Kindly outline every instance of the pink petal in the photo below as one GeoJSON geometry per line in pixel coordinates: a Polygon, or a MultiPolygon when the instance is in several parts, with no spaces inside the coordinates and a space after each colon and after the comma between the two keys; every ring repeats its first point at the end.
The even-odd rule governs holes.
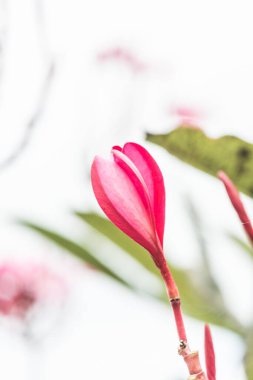
{"type": "Polygon", "coordinates": [[[144,206],[147,211],[152,222],[154,231],[154,236],[156,233],[156,227],[154,221],[154,217],[149,195],[149,192],[145,182],[139,171],[132,161],[123,153],[120,147],[116,147],[112,149],[112,153],[115,161],[126,174],[133,184],[139,194],[141,200],[144,206]]]}
{"type": "Polygon", "coordinates": [[[138,144],[134,143],[126,143],[121,151],[132,161],[139,171],[147,187],[151,204],[155,222],[157,232],[161,245],[163,245],[163,241],[165,218],[165,190],[163,177],[160,169],[153,157],[149,154],[147,150],[138,144]]]}
{"type": "Polygon", "coordinates": [[[91,177],[93,189],[97,200],[100,206],[111,221],[126,234],[153,254],[157,251],[154,231],[151,219],[145,203],[145,197],[143,193],[141,195],[141,187],[136,185],[137,181],[132,172],[130,176],[114,161],[96,157],[92,165],[91,172],[91,177]]]}
{"type": "Polygon", "coordinates": [[[246,210],[241,200],[240,195],[236,187],[232,181],[230,179],[223,171],[219,171],[218,174],[218,178],[222,181],[224,185],[231,202],[241,222],[246,233],[251,241],[253,242],[253,228],[250,220],[246,210]]]}
{"type": "Polygon", "coordinates": [[[208,380],[216,380],[216,371],[215,354],[214,350],[212,337],[210,329],[210,328],[206,323],[205,328],[205,357],[207,374],[208,380]]]}

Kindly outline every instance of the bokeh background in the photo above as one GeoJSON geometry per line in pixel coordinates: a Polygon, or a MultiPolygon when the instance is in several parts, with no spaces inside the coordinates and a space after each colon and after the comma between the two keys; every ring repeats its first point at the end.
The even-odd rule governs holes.
{"type": "MultiPolygon", "coordinates": [[[[49,292],[27,321],[2,315],[0,325],[1,374],[7,380],[20,379],[84,379],[181,380],[186,378],[184,363],[177,356],[177,338],[169,306],[143,294],[143,288],[154,294],[161,285],[156,278],[123,252],[74,215],[73,211],[100,212],[90,187],[89,168],[95,154],[108,155],[112,145],[135,140],[148,148],[163,170],[167,194],[167,217],[165,245],[169,261],[184,270],[201,270],[201,251],[189,207],[189,201],[198,215],[207,250],[209,269],[220,288],[227,307],[243,325],[252,323],[252,259],[227,236],[232,233],[247,243],[246,238],[221,184],[215,179],[181,162],[157,146],[145,141],[145,132],[164,133],[175,128],[185,117],[202,128],[211,137],[232,134],[251,142],[253,138],[252,113],[253,64],[252,43],[252,3],[248,1],[152,0],[147,1],[21,0],[1,0],[0,9],[0,260],[27,265],[31,262],[45,267],[57,277],[57,299],[51,297],[56,285],[48,286],[48,275],[38,278],[49,292]],[[21,219],[43,226],[85,246],[139,291],[132,291],[75,257],[65,250],[20,224],[21,219]]],[[[211,326],[217,355],[217,379],[230,380],[246,379],[243,366],[245,344],[239,335],[221,327],[211,326]]],[[[186,316],[186,323],[192,348],[199,349],[203,358],[203,322],[186,316]]],[[[242,195],[249,214],[253,217],[252,200],[242,195]]],[[[208,310],[198,317],[208,319],[208,310]]]]}

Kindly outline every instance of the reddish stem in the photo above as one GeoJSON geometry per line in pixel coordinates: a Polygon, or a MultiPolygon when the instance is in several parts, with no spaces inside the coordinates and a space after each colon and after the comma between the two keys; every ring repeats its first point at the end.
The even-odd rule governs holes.
{"type": "Polygon", "coordinates": [[[181,308],[181,302],[180,298],[176,298],[174,299],[170,299],[170,301],[173,311],[177,329],[179,340],[184,342],[187,343],[187,338],[184,323],[181,308]]]}
{"type": "Polygon", "coordinates": [[[181,303],[180,296],[178,289],[171,273],[168,266],[163,251],[159,256],[159,261],[155,260],[155,263],[159,269],[164,280],[166,287],[168,295],[172,308],[177,329],[180,345],[178,351],[179,355],[183,356],[184,360],[187,365],[190,376],[187,380],[207,380],[206,376],[201,367],[199,356],[197,351],[191,351],[188,344],[184,323],[181,307],[181,303]]]}

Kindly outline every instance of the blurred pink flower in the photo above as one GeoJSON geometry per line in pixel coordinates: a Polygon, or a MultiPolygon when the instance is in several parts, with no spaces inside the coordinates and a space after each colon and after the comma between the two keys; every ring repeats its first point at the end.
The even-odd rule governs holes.
{"type": "Polygon", "coordinates": [[[201,111],[197,109],[191,107],[183,106],[171,106],[173,107],[169,107],[169,113],[173,116],[175,116],[179,118],[180,123],[188,125],[193,125],[197,123],[202,119],[203,115],[201,111]]]}
{"type": "Polygon", "coordinates": [[[102,62],[113,61],[121,63],[123,63],[135,73],[139,72],[144,71],[147,69],[147,65],[143,62],[139,60],[139,58],[135,56],[132,52],[125,48],[119,47],[114,47],[116,48],[111,48],[103,51],[98,54],[97,57],[98,61],[102,62]]]}
{"type": "Polygon", "coordinates": [[[45,266],[36,264],[26,263],[7,262],[0,265],[0,314],[7,316],[13,316],[21,319],[25,318],[28,312],[35,306],[41,303],[58,298],[64,293],[64,284],[63,279],[49,271],[45,266]]]}

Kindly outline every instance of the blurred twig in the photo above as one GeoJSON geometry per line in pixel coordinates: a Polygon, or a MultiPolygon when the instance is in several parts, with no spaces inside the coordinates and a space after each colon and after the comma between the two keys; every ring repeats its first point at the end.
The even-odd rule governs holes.
{"type": "Polygon", "coordinates": [[[0,170],[5,169],[15,162],[20,156],[23,152],[27,146],[31,138],[33,132],[44,110],[49,91],[52,81],[54,75],[55,69],[54,62],[49,67],[47,72],[45,78],[39,97],[37,105],[34,112],[31,117],[26,126],[24,134],[21,140],[15,149],[5,160],[0,163],[0,170]]]}
{"type": "Polygon", "coordinates": [[[15,148],[0,164],[0,171],[5,169],[12,165],[21,155],[26,148],[30,141],[35,128],[45,108],[46,103],[55,73],[55,61],[51,52],[47,38],[45,25],[44,18],[44,9],[42,0],[35,0],[35,9],[37,21],[38,29],[38,35],[41,47],[41,51],[47,67],[45,76],[43,80],[41,88],[39,93],[37,103],[35,109],[32,113],[30,118],[27,123],[24,133],[20,141],[15,148]]]}
{"type": "Polygon", "coordinates": [[[7,1],[5,0],[1,0],[0,3],[0,80],[2,79],[4,68],[4,56],[6,43],[8,31],[8,12],[7,1]]]}

